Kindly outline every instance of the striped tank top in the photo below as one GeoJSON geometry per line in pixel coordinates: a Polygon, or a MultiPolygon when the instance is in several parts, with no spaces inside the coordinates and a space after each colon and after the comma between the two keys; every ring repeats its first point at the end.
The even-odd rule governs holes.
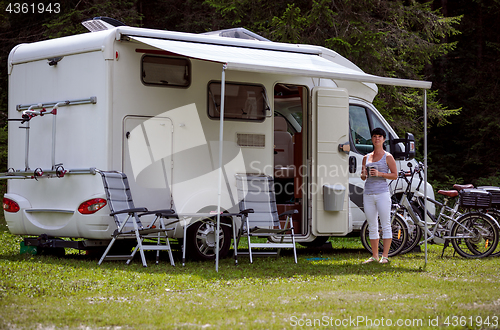
{"type": "MultiPolygon", "coordinates": [[[[382,177],[375,177],[369,176],[365,182],[364,194],[370,195],[374,195],[382,193],[389,192],[388,184],[386,179],[382,177]]],[[[371,162],[366,164],[367,167],[374,167],[380,172],[389,173],[389,167],[386,160],[387,152],[385,152],[383,156],[379,161],[375,162],[371,162]]]]}

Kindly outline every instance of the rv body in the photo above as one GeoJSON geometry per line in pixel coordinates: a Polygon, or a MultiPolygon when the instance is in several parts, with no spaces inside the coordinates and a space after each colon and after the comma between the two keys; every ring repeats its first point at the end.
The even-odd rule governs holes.
{"type": "MultiPolygon", "coordinates": [[[[238,212],[235,177],[239,173],[258,173],[275,177],[279,210],[298,209],[294,222],[298,242],[310,242],[319,237],[344,236],[359,229],[365,218],[362,207],[362,183],[359,179],[363,154],[370,149],[355,139],[380,124],[391,137],[398,137],[371,103],[378,90],[374,83],[291,74],[284,71],[253,68],[230,70],[218,61],[187,54],[175,48],[176,43],[254,51],[261,55],[315,54],[351,72],[364,73],[353,64],[333,51],[314,46],[294,45],[126,27],[119,28],[21,45],[13,49],[9,57],[9,119],[18,119],[30,111],[39,111],[26,122],[14,121],[9,122],[8,186],[3,202],[18,204],[16,213],[6,207],[5,216],[10,232],[19,235],[84,238],[90,241],[109,240],[116,226],[104,201],[105,197],[101,176],[94,169],[122,171],[128,176],[135,205],[153,210],[171,208],[180,214],[216,211],[218,206],[219,182],[222,178],[221,207],[224,212],[238,212]],[[225,86],[222,169],[219,173],[219,143],[222,82],[225,86]],[[365,112],[365,126],[361,127],[360,114],[365,112]],[[353,112],[359,120],[353,128],[353,112]]],[[[207,235],[207,228],[193,227],[191,245],[196,245],[196,237],[207,235]]],[[[184,236],[181,225],[172,234],[176,239],[184,236]]],[[[406,161],[398,161],[398,166],[405,167],[406,161]]]]}

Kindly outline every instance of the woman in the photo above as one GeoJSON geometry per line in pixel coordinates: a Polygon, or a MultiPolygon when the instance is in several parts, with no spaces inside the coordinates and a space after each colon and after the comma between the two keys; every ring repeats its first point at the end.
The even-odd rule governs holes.
{"type": "Polygon", "coordinates": [[[361,179],[366,180],[363,197],[365,214],[367,218],[368,224],[370,241],[373,255],[363,263],[369,263],[374,262],[385,263],[389,262],[388,255],[392,239],[392,234],[390,221],[391,203],[390,193],[386,179],[393,180],[397,178],[397,170],[396,163],[393,156],[384,150],[384,144],[386,137],[385,131],[381,128],[374,128],[371,133],[371,139],[374,147],[374,151],[364,156],[362,164],[361,179]],[[382,256],[379,261],[378,248],[379,241],[378,222],[379,216],[382,228],[383,248],[382,256]]]}

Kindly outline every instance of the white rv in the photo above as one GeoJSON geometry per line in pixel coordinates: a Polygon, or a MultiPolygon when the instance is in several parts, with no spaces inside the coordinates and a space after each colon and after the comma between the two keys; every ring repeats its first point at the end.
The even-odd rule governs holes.
{"type": "MultiPolygon", "coordinates": [[[[345,236],[359,229],[365,218],[362,207],[361,159],[370,149],[370,130],[380,125],[393,140],[398,136],[371,103],[377,92],[377,83],[430,89],[430,83],[381,77],[366,74],[348,60],[331,50],[316,46],[274,43],[242,29],[204,35],[107,25],[104,30],[16,46],[8,58],[9,90],[9,136],[8,172],[2,176],[9,181],[4,200],[5,217],[11,233],[28,237],[40,237],[51,246],[70,246],[50,238],[84,238],[77,247],[82,248],[105,245],[116,228],[106,203],[102,181],[95,169],[123,171],[128,176],[135,205],[155,209],[174,208],[179,214],[215,211],[218,203],[220,111],[221,107],[221,85],[225,84],[221,208],[228,212],[238,211],[235,176],[239,173],[261,173],[275,177],[278,210],[297,209],[293,224],[299,243],[319,243],[331,236],[345,236]],[[229,34],[240,38],[223,37],[229,34]]],[[[199,258],[212,258],[214,254],[214,225],[198,221],[187,231],[187,250],[199,258]]],[[[223,226],[220,255],[228,253],[231,237],[229,227],[223,226]]],[[[402,159],[407,149],[400,146],[411,144],[409,139],[393,144],[393,153],[403,148],[402,159]]],[[[180,224],[173,234],[176,239],[184,235],[180,224]]]]}

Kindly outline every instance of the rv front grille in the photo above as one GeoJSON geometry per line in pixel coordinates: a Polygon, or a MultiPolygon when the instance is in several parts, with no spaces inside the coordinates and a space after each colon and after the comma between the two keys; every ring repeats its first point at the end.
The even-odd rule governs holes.
{"type": "Polygon", "coordinates": [[[237,136],[237,144],[242,147],[265,147],[265,135],[263,134],[242,134],[238,133],[237,136]]]}

